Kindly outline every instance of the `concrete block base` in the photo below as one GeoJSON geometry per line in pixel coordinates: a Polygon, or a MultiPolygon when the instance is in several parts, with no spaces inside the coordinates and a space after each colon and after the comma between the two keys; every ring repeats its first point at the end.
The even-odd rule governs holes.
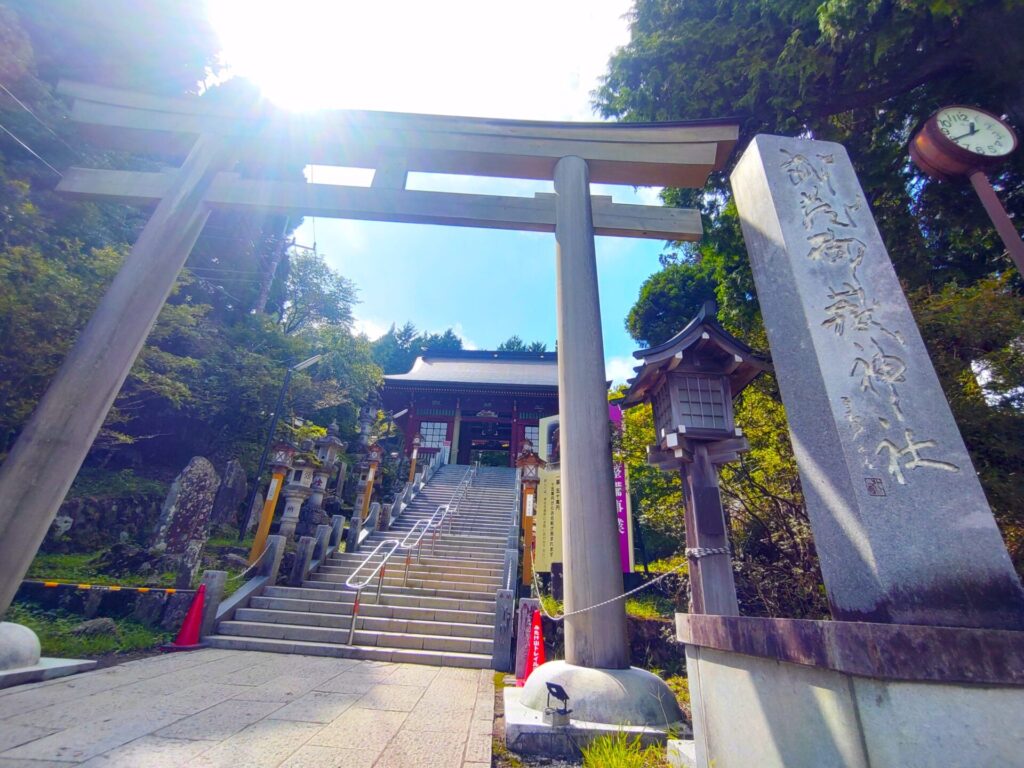
{"type": "Polygon", "coordinates": [[[34,665],[0,671],[0,689],[23,684],[44,681],[90,670],[97,665],[95,661],[46,657],[42,657],[34,665]]]}
{"type": "Polygon", "coordinates": [[[673,768],[696,768],[697,764],[696,759],[696,748],[693,740],[677,739],[669,739],[667,745],[667,753],[666,757],[669,764],[673,768]]]}
{"type": "MultiPolygon", "coordinates": [[[[583,748],[597,737],[622,733],[639,738],[644,745],[664,745],[670,733],[668,729],[646,726],[618,726],[573,719],[567,727],[553,727],[543,723],[543,712],[529,707],[522,703],[523,689],[509,687],[504,689],[505,742],[508,749],[518,754],[556,758],[579,759],[583,748]]],[[[671,735],[682,735],[690,729],[681,723],[678,731],[673,730],[671,735]]]]}

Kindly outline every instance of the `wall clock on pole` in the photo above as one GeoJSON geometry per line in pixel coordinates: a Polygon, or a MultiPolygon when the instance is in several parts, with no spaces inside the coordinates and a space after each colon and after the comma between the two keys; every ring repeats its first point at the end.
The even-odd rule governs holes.
{"type": "Polygon", "coordinates": [[[986,171],[1000,164],[1017,148],[1018,140],[1012,128],[998,116],[976,107],[953,105],[941,109],[929,118],[911,140],[909,149],[912,160],[925,173],[935,178],[945,180],[968,177],[1019,271],[1024,272],[1024,244],[989,181],[986,171]]]}

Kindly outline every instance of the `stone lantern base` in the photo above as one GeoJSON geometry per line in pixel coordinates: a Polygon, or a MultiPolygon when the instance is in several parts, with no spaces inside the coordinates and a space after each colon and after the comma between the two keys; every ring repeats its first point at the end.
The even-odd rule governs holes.
{"type": "MultiPolygon", "coordinates": [[[[670,734],[677,736],[690,733],[674,695],[661,678],[645,670],[633,667],[626,669],[598,669],[576,666],[563,661],[553,661],[536,668],[523,688],[505,688],[506,746],[517,753],[571,758],[580,756],[580,748],[599,736],[620,733],[639,738],[644,745],[664,744],[670,734]],[[544,710],[548,703],[547,682],[561,685],[569,695],[569,726],[551,726],[544,723],[544,710]]],[[[562,706],[552,698],[551,706],[562,706]]]]}

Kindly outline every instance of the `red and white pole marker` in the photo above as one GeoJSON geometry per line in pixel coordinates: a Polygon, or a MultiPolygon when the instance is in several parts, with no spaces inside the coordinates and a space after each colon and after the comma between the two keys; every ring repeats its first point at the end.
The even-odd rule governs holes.
{"type": "Polygon", "coordinates": [[[516,681],[517,687],[522,687],[536,668],[544,664],[546,659],[543,636],[541,611],[534,611],[532,616],[524,677],[516,681]]]}

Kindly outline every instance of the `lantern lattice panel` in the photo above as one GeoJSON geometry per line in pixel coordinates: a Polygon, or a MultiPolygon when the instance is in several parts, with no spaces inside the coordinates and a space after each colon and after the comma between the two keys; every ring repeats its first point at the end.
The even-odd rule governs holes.
{"type": "Polygon", "coordinates": [[[672,416],[671,397],[668,386],[662,386],[653,395],[651,402],[656,429],[659,433],[663,429],[671,430],[675,427],[674,420],[672,416]]]}
{"type": "Polygon", "coordinates": [[[682,423],[685,427],[723,430],[728,428],[722,377],[686,375],[677,380],[677,392],[679,412],[682,423]]]}

